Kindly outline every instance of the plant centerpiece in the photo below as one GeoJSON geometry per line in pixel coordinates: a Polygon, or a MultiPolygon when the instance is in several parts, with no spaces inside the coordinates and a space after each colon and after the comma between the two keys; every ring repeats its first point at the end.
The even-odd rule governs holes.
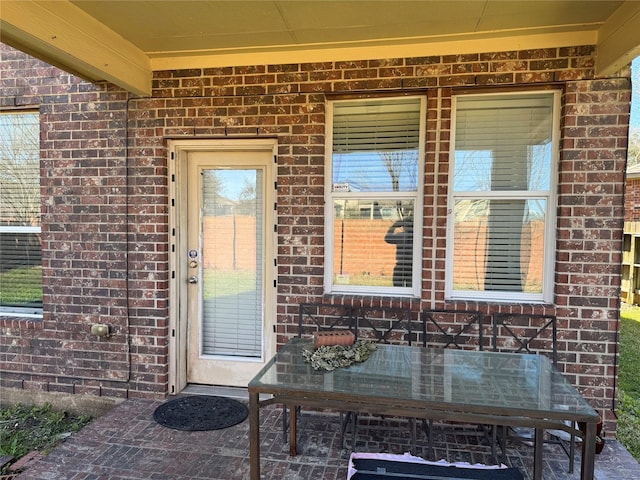
{"type": "Polygon", "coordinates": [[[349,345],[323,345],[313,349],[307,349],[303,351],[304,359],[316,370],[331,371],[343,367],[347,367],[353,364],[362,362],[369,358],[373,351],[377,348],[377,344],[368,341],[358,340],[349,345]]]}

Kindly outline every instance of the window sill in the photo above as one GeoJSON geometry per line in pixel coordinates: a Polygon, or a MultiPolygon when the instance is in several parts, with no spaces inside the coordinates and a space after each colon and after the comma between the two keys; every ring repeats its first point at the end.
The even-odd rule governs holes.
{"type": "Polygon", "coordinates": [[[24,316],[13,313],[8,313],[0,312],[0,328],[7,328],[32,329],[42,329],[43,321],[42,315],[38,316],[33,315],[31,316],[24,316]]]}

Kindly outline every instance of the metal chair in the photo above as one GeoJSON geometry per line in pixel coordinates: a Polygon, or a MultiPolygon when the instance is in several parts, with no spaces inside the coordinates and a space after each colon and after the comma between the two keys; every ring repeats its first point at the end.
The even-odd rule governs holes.
{"type": "Polygon", "coordinates": [[[355,316],[355,307],[348,305],[344,305],[321,303],[301,303],[299,306],[297,336],[310,335],[318,331],[329,331],[339,329],[347,329],[353,331],[357,338],[357,326],[355,316]]]}
{"type": "Polygon", "coordinates": [[[558,356],[557,349],[557,321],[555,315],[493,313],[493,339],[492,343],[494,351],[502,351],[516,353],[527,353],[536,354],[543,353],[550,356],[553,364],[557,365],[558,356]]]}
{"type": "Polygon", "coordinates": [[[443,346],[443,348],[453,347],[459,349],[471,349],[484,350],[483,329],[483,315],[481,312],[472,310],[440,309],[429,309],[422,312],[423,346],[432,345],[443,346]]]}
{"type": "MultiPolygon", "coordinates": [[[[537,354],[544,354],[549,356],[554,366],[558,366],[557,333],[557,320],[555,315],[533,314],[520,314],[496,313],[493,316],[493,338],[492,343],[494,351],[537,354]]],[[[569,457],[569,473],[573,473],[575,452],[575,436],[571,434],[568,447],[562,439],[545,439],[546,443],[560,444],[564,451],[569,457]]],[[[501,440],[502,460],[504,461],[506,454],[507,430],[506,426],[502,430],[501,440]]],[[[525,437],[515,435],[511,437],[522,440],[531,440],[525,437]]],[[[496,434],[497,430],[494,425],[493,436],[493,442],[497,441],[496,434]]]]}
{"type": "MultiPolygon", "coordinates": [[[[355,313],[355,307],[348,305],[321,303],[300,303],[298,313],[297,337],[301,337],[304,335],[311,335],[318,331],[330,331],[342,329],[352,331],[357,339],[357,323],[355,313]]],[[[285,444],[288,440],[287,433],[289,426],[287,420],[287,406],[283,404],[283,414],[282,423],[283,437],[285,444]]],[[[298,413],[301,407],[296,407],[298,413]]]]}
{"type": "MultiPolygon", "coordinates": [[[[389,343],[413,345],[417,333],[414,329],[412,312],[410,308],[378,307],[361,307],[345,305],[322,303],[301,303],[299,307],[298,317],[297,336],[311,335],[317,331],[329,331],[343,329],[351,330],[357,339],[364,339],[379,343],[389,343]]],[[[343,446],[347,427],[351,425],[352,441],[352,447],[355,446],[355,440],[357,432],[357,414],[353,412],[341,412],[341,434],[340,441],[343,446]]],[[[283,438],[287,442],[287,409],[286,404],[283,408],[283,438]]],[[[415,419],[409,419],[412,438],[412,449],[415,445],[415,419]]]]}
{"type": "MultiPolygon", "coordinates": [[[[483,350],[485,346],[483,318],[484,316],[481,312],[473,310],[445,309],[430,309],[422,311],[423,346],[435,346],[447,348],[474,350],[483,350]]],[[[433,420],[422,420],[423,430],[427,431],[428,446],[430,450],[433,446],[433,420]]],[[[495,450],[491,454],[495,459],[495,450]]]]}
{"type": "MultiPolygon", "coordinates": [[[[414,345],[417,333],[413,327],[413,315],[410,308],[379,307],[356,307],[355,312],[356,339],[365,339],[377,343],[414,345]]],[[[343,447],[347,427],[351,426],[351,449],[355,448],[358,414],[354,412],[341,412],[341,423],[342,427],[340,440],[343,447]]],[[[411,443],[411,450],[415,452],[416,438],[416,430],[415,419],[408,418],[411,443]]]]}

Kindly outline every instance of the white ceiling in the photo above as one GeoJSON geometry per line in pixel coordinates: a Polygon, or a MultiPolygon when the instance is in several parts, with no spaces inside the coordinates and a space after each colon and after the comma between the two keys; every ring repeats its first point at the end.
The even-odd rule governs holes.
{"type": "Polygon", "coordinates": [[[106,79],[138,93],[148,93],[153,70],[249,64],[378,58],[476,52],[590,44],[597,45],[600,71],[615,69],[627,63],[640,46],[640,1],[582,1],[578,0],[526,1],[484,0],[344,1],[324,0],[227,1],[73,0],[2,0],[0,7],[0,40],[92,80],[106,79]]]}
{"type": "Polygon", "coordinates": [[[331,44],[350,44],[392,39],[433,39],[458,35],[489,36],[501,32],[550,32],[564,30],[582,30],[601,25],[623,2],[617,1],[565,2],[561,1],[392,1],[134,1],[122,2],[86,0],[71,0],[73,4],[131,42],[147,54],[153,56],[181,52],[249,50],[263,48],[294,47],[331,44]]]}

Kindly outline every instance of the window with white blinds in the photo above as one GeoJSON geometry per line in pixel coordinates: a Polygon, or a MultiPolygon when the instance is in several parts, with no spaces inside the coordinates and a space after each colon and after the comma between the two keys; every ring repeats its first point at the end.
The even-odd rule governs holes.
{"type": "Polygon", "coordinates": [[[421,179],[424,136],[425,98],[417,96],[402,97],[335,101],[329,103],[329,136],[331,144],[328,165],[329,172],[327,222],[325,285],[328,292],[406,295],[418,295],[420,236],[412,233],[420,229],[420,219],[414,217],[414,211],[420,212],[421,179]]]}
{"type": "Polygon", "coordinates": [[[38,112],[0,112],[0,184],[0,314],[28,316],[40,316],[42,311],[42,270],[40,210],[39,116],[38,112]]]}
{"type": "Polygon", "coordinates": [[[447,271],[447,294],[449,298],[518,301],[551,301],[553,276],[554,192],[557,157],[557,92],[459,96],[454,99],[454,138],[452,142],[452,166],[450,180],[450,213],[448,225],[447,271]]]}

